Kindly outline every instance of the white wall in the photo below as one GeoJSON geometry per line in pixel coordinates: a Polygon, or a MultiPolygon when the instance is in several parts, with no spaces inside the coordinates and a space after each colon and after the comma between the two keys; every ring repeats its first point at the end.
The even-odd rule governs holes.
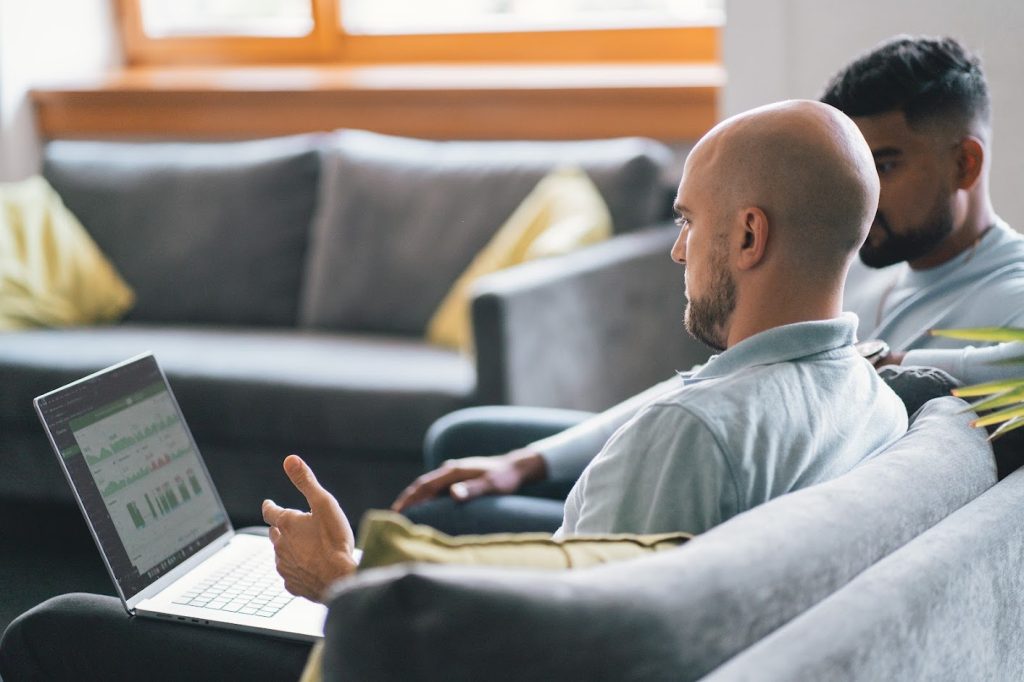
{"type": "Polygon", "coordinates": [[[0,0],[0,181],[19,180],[39,171],[39,140],[36,134],[31,106],[26,96],[28,90],[37,84],[102,74],[105,70],[120,63],[109,0],[0,0]]]}
{"type": "Polygon", "coordinates": [[[723,55],[729,81],[721,100],[723,117],[782,98],[819,98],[826,81],[849,60],[896,33],[952,35],[980,54],[988,80],[993,106],[994,143],[991,190],[997,212],[1019,230],[1024,231],[1024,49],[1020,40],[1024,29],[1024,1],[1009,0],[726,0],[726,24],[723,41],[723,55]]]}

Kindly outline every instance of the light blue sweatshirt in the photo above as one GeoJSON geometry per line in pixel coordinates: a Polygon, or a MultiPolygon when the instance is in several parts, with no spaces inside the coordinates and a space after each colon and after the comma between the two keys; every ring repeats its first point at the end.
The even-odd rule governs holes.
{"type": "Polygon", "coordinates": [[[902,402],[853,348],[856,318],[848,314],[838,319],[785,325],[754,335],[716,356],[674,388],[647,405],[617,431],[583,473],[567,499],[563,526],[556,535],[595,533],[653,533],[681,531],[700,533],[739,513],[785,493],[837,477],[884,449],[906,432],[908,419],[902,402]]]}

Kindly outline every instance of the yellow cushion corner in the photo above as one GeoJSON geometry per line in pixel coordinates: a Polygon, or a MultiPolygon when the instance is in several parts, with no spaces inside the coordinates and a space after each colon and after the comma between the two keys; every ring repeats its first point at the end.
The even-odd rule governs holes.
{"type": "Polygon", "coordinates": [[[554,171],[542,179],[474,259],[452,287],[428,323],[427,338],[431,343],[456,348],[469,353],[473,345],[470,308],[472,286],[483,276],[538,258],[563,255],[581,247],[608,239],[612,232],[612,223],[609,211],[597,188],[580,168],[566,167],[554,171]]]}
{"type": "Polygon", "coordinates": [[[56,193],[42,177],[36,176],[20,182],[0,184],[0,330],[90,324],[116,320],[134,304],[134,294],[56,193]]]}

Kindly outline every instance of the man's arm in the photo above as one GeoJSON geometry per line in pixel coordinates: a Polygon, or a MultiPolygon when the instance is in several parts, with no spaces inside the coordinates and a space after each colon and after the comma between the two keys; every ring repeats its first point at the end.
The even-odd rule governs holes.
{"type": "Polygon", "coordinates": [[[565,431],[505,454],[486,457],[472,457],[450,460],[437,469],[420,476],[401,493],[392,506],[392,510],[399,511],[448,491],[455,500],[465,501],[487,494],[513,494],[524,484],[545,480],[575,480],[612,435],[647,403],[668,391],[681,385],[679,377],[674,376],[565,431]]]}
{"type": "Polygon", "coordinates": [[[1015,365],[998,364],[1004,361],[1024,357],[1024,343],[1016,342],[978,348],[970,346],[960,349],[925,349],[908,351],[901,362],[905,366],[928,366],[944,370],[965,384],[973,384],[1024,375],[1024,365],[1015,365]]]}

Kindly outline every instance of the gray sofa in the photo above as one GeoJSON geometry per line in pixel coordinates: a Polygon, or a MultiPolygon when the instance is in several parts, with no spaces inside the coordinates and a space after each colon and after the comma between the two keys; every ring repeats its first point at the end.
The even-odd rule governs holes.
{"type": "Polygon", "coordinates": [[[137,305],[122,323],[109,326],[0,333],[0,420],[0,499],[70,500],[31,407],[32,397],[139,352],[153,351],[165,370],[234,520],[257,521],[260,500],[269,495],[291,505],[299,502],[280,471],[280,461],[289,452],[302,453],[355,517],[368,507],[384,505],[421,470],[422,437],[432,421],[462,406],[485,403],[601,409],[691,363],[700,353],[677,332],[683,292],[681,271],[667,257],[675,233],[665,222],[673,189],[665,182],[670,150],[651,140],[625,139],[573,142],[427,142],[352,131],[236,143],[129,143],[58,141],[47,146],[43,173],[137,293],[137,305]],[[530,263],[481,280],[472,304],[476,358],[424,342],[427,319],[458,275],[544,174],[562,164],[578,164],[592,177],[609,205],[617,236],[610,241],[560,258],[530,263]]]}
{"type": "Polygon", "coordinates": [[[335,586],[326,629],[325,679],[330,680],[779,680],[1024,680],[1024,661],[1018,656],[1024,596],[1020,565],[1024,555],[1024,471],[998,482],[993,454],[983,431],[970,428],[961,401],[950,397],[933,400],[919,413],[906,436],[870,462],[837,479],[777,499],[734,518],[674,550],[638,560],[574,572],[553,573],[485,568],[410,565],[370,571],[335,586]]]}

